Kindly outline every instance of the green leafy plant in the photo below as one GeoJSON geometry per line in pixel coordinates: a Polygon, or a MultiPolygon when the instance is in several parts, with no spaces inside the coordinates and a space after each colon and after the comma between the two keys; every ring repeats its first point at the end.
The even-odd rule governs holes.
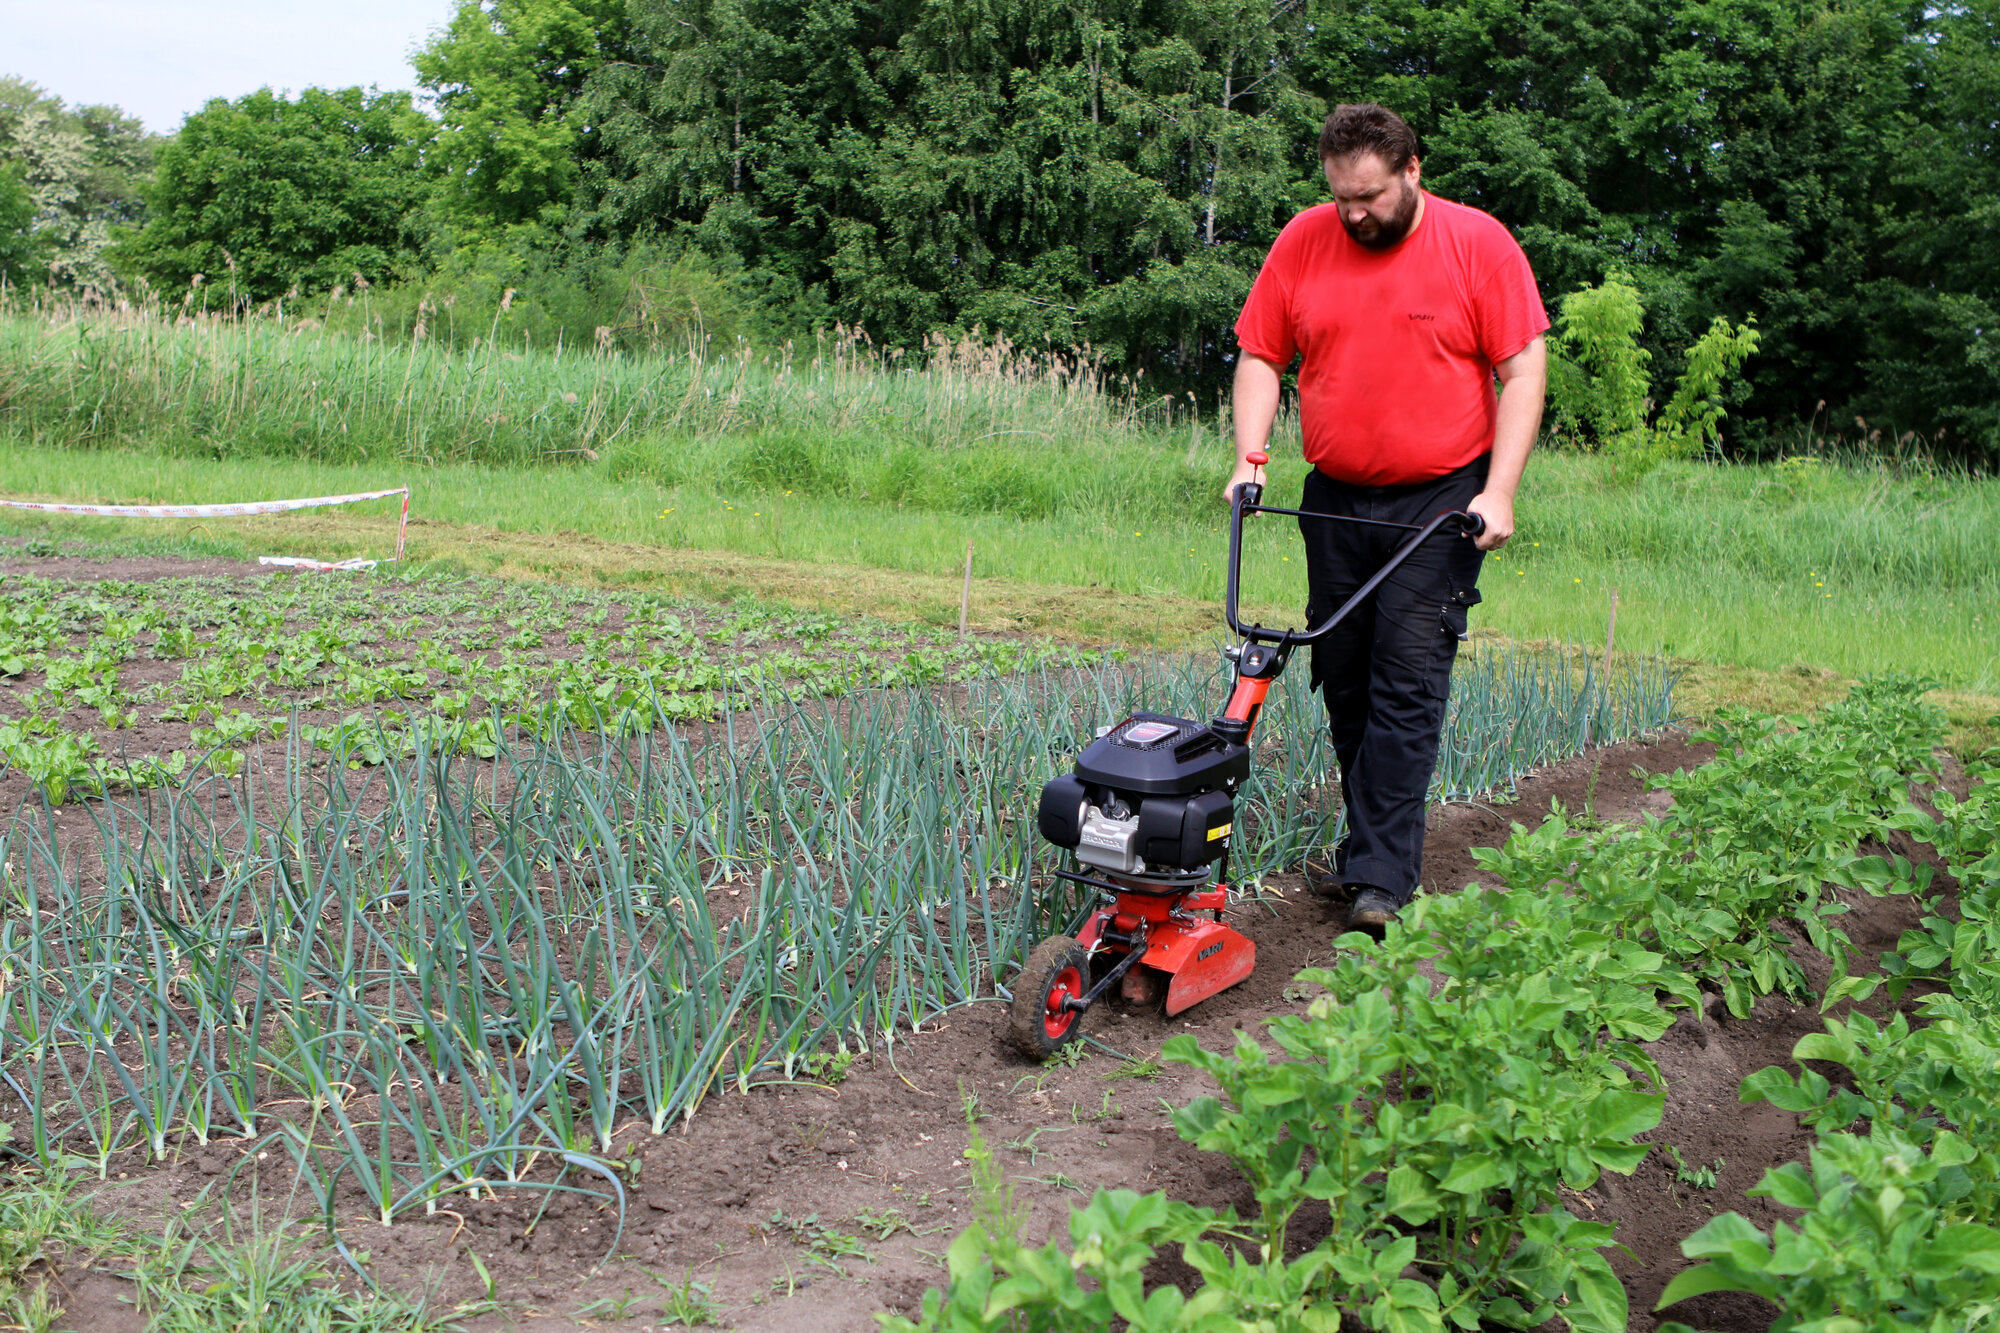
{"type": "Polygon", "coordinates": [[[1561,299],[1551,383],[1557,420],[1589,431],[1597,446],[1613,458],[1617,475],[1631,480],[1646,474],[1668,459],[1698,456],[1719,446],[1725,399],[1743,363],[1756,351],[1759,340],[1754,318],[1735,326],[1719,315],[1687,351],[1686,366],[1671,398],[1655,419],[1652,415],[1650,352],[1640,345],[1645,313],[1639,290],[1615,273],[1597,287],[1587,286],[1561,299]]]}
{"type": "MultiPolygon", "coordinates": [[[[1162,1247],[1175,1243],[1204,1276],[1242,1272],[1218,1247],[1199,1239],[1223,1220],[1221,1215],[1153,1194],[1103,1189],[1069,1215],[1069,1250],[1054,1240],[1036,1249],[1022,1245],[1010,1229],[978,1224],[965,1230],[947,1251],[948,1293],[927,1292],[918,1319],[884,1313],[876,1316],[883,1333],[963,1333],[1004,1328],[1022,1333],[1092,1333],[1120,1322],[1146,1333],[1231,1327],[1272,1309],[1270,1293],[1232,1306],[1227,1288],[1211,1285],[1191,1300],[1171,1285],[1146,1292],[1143,1272],[1162,1247]]],[[[1269,1326],[1281,1330],[1303,1330],[1300,1298],[1282,1302],[1292,1312],[1269,1326]]]]}
{"type": "Polygon", "coordinates": [[[1674,1165],[1675,1177],[1678,1182],[1699,1189],[1712,1189],[1716,1187],[1722,1170],[1726,1163],[1719,1156],[1713,1164],[1688,1165],[1677,1146],[1669,1145],[1668,1150],[1674,1165]]]}
{"type": "MultiPolygon", "coordinates": [[[[1677,1275],[1662,1293],[1656,1308],[1664,1309],[1688,1298],[1718,1291],[1751,1292],[1779,1308],[1772,1333],[1845,1330],[1874,1333],[1913,1328],[1948,1330],[1989,1327],[2000,1312],[2000,1230],[1979,1221],[1954,1220],[1962,1205],[1957,1180],[1979,1151],[1952,1130],[1940,1131],[1928,1151],[1880,1125],[1870,1136],[1827,1134],[1813,1146],[1807,1163],[1771,1169],[1749,1193],[1801,1212],[1796,1224],[1780,1222],[1768,1235],[1734,1212],[1718,1216],[1682,1243],[1685,1255],[1704,1262],[1677,1275]]],[[[1662,1325],[1662,1329],[1686,1333],[1685,1325],[1662,1325]]]]}
{"type": "Polygon", "coordinates": [[[1658,1076],[1634,1040],[1656,1038],[1668,1019],[1609,937],[1581,927],[1563,897],[1468,890],[1448,898],[1420,900],[1379,949],[1345,953],[1334,967],[1301,974],[1325,990],[1304,1014],[1271,1022],[1269,1035],[1291,1059],[1276,1061],[1246,1036],[1227,1057],[1204,1051],[1185,1035],[1169,1041],[1164,1055],[1210,1073],[1228,1101],[1200,1098],[1174,1117],[1184,1137],[1231,1158],[1256,1191],[1260,1253],[1283,1254],[1290,1216],[1311,1199],[1334,1210],[1322,1278],[1306,1290],[1361,1317],[1382,1296],[1368,1284],[1320,1286],[1338,1276],[1366,1272],[1383,1249],[1410,1239],[1413,1258],[1436,1282],[1403,1317],[1411,1328],[1493,1321],[1525,1327],[1559,1317],[1580,1330],[1624,1327],[1624,1293],[1598,1249],[1611,1241],[1611,1228],[1581,1221],[1562,1207],[1562,1188],[1587,1188],[1605,1168],[1629,1174],[1649,1150],[1634,1139],[1658,1123],[1663,1098],[1633,1086],[1627,1065],[1658,1076]],[[1434,995],[1428,968],[1446,980],[1434,995]]]}
{"type": "Polygon", "coordinates": [[[691,1266],[677,1283],[655,1275],[655,1281],[664,1291],[662,1314],[669,1322],[689,1328],[720,1326],[724,1312],[715,1297],[712,1285],[696,1279],[691,1266]]]}
{"type": "Polygon", "coordinates": [[[791,1216],[779,1210],[763,1226],[767,1234],[785,1236],[805,1251],[808,1261],[837,1273],[845,1273],[840,1262],[847,1259],[858,1259],[872,1264],[874,1260],[862,1237],[843,1231],[820,1220],[817,1214],[791,1216]]]}

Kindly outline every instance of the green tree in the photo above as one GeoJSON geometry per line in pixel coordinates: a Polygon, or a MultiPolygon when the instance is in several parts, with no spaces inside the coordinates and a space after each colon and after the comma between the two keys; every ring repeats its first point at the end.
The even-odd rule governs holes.
{"type": "Polygon", "coordinates": [[[621,56],[626,46],[624,0],[460,0],[450,24],[413,57],[420,83],[433,95],[441,124],[426,161],[439,182],[439,200],[449,221],[472,230],[528,223],[560,225],[577,180],[580,161],[590,154],[591,127],[576,113],[575,100],[590,72],[621,56]]]}
{"type": "Polygon", "coordinates": [[[1322,106],[1290,77],[1290,55],[1307,32],[1303,9],[1291,0],[1082,0],[937,0],[921,6],[892,0],[634,0],[634,60],[606,66],[590,83],[585,102],[600,131],[600,156],[585,171],[576,223],[582,235],[673,238],[739,259],[773,297],[852,322],[896,343],[915,344],[934,331],[1003,330],[1017,341],[1068,348],[1087,341],[1127,366],[1189,377],[1220,374],[1226,333],[1265,247],[1296,206],[1314,197],[1302,179],[1322,106]]]}
{"type": "Polygon", "coordinates": [[[1521,236],[1550,301],[1620,270],[1645,300],[1644,340],[1662,373],[1678,374],[1688,350],[1719,314],[1738,324],[1754,314],[1761,337],[1735,439],[1783,448],[1823,399],[1842,423],[1859,416],[1889,431],[1948,432],[1966,457],[2000,463],[1994,312],[2000,308],[2000,193],[1992,108],[2000,102],[2000,6],[1990,0],[1936,7],[1886,0],[1510,0],[1472,6],[1433,6],[1418,0],[1315,0],[1313,38],[1298,62],[1300,82],[1343,100],[1377,99],[1404,110],[1424,135],[1426,179],[1437,192],[1491,210],[1521,236]]]}
{"type": "Polygon", "coordinates": [[[426,197],[421,156],[434,128],[403,92],[307,89],[294,101],[264,89],[233,101],[215,99],[187,118],[177,138],[160,152],[146,226],[126,252],[132,264],[170,290],[202,282],[231,303],[262,302],[294,290],[322,290],[360,277],[377,282],[415,263],[414,220],[426,197]]]}
{"type": "Polygon", "coordinates": [[[16,165],[10,162],[0,162],[0,281],[15,285],[35,280],[43,269],[32,227],[34,216],[33,199],[16,165]]]}
{"type": "Polygon", "coordinates": [[[1861,337],[1859,384],[1850,405],[1855,413],[1891,432],[1914,430],[1931,435],[1948,449],[2000,464],[2000,263],[2000,119],[2000,1],[1978,0],[1927,10],[1920,40],[1901,47],[1913,93],[1884,126],[1887,151],[1871,220],[1877,223],[1869,264],[1834,313],[1861,337]]]}
{"type": "Polygon", "coordinates": [[[1739,388],[1735,378],[1761,342],[1754,319],[1735,327],[1719,314],[1686,352],[1685,366],[1673,395],[1654,418],[1649,351],[1639,344],[1645,313],[1638,290],[1615,273],[1600,287],[1586,286],[1563,298],[1553,341],[1551,420],[1557,433],[1588,431],[1588,442],[1613,456],[1622,479],[1637,479],[1671,457],[1697,457],[1720,448],[1725,399],[1739,388]]]}
{"type": "MultiPolygon", "coordinates": [[[[116,240],[143,220],[142,188],[159,141],[135,118],[112,106],[67,106],[62,99],[23,79],[0,79],[0,160],[28,194],[32,243],[38,259],[35,280],[66,288],[107,293],[117,286],[109,255],[116,240]]],[[[25,267],[24,256],[11,261],[25,267]]]]}

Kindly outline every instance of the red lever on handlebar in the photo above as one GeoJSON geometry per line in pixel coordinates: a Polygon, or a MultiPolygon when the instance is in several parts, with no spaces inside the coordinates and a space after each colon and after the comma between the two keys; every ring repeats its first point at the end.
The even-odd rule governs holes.
{"type": "Polygon", "coordinates": [[[1253,466],[1262,467],[1268,464],[1269,458],[1267,453],[1260,451],[1252,451],[1245,456],[1245,461],[1253,466]]]}

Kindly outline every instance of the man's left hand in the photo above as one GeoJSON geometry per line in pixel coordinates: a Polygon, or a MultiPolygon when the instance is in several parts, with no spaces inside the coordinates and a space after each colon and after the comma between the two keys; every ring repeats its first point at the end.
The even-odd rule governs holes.
{"type": "Polygon", "coordinates": [[[1467,512],[1481,516],[1485,522],[1485,530],[1473,540],[1479,549],[1490,552],[1501,547],[1513,536],[1515,529],[1513,498],[1493,491],[1483,491],[1467,504],[1467,512]]]}

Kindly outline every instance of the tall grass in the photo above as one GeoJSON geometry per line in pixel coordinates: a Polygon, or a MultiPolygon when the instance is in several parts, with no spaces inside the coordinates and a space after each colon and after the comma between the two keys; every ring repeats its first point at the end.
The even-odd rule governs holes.
{"type": "MultiPolygon", "coordinates": [[[[95,834],[67,850],[50,815],[29,805],[0,829],[8,912],[0,933],[0,1075],[19,1104],[14,1143],[44,1163],[107,1169],[128,1154],[159,1159],[184,1140],[257,1139],[289,1151],[330,1224],[338,1199],[359,1193],[382,1222],[490,1187],[623,1190],[607,1162],[613,1131],[634,1121],[660,1133],[720,1091],[809,1076],[821,1050],[883,1047],[947,1009],[999,994],[1025,944],[1076,921],[1087,904],[1052,869],[1028,816],[1037,790],[1101,724],[1139,704],[1204,717],[1222,693],[1214,668],[1187,664],[976,680],[959,700],[905,690],[733,716],[706,739],[661,728],[624,744],[586,733],[514,738],[489,766],[452,757],[449,746],[351,778],[339,758],[315,775],[298,753],[271,767],[94,808],[95,834]]],[[[1477,654],[1456,683],[1440,790],[1486,789],[1527,767],[1667,720],[1672,680],[1642,663],[1607,678],[1560,655],[1477,654]]],[[[1324,728],[1300,670],[1273,695],[1257,774],[1241,800],[1235,877],[1250,879],[1324,847],[1332,836],[1324,728]]]]}
{"type": "MultiPolygon", "coordinates": [[[[330,334],[305,320],[167,323],[139,314],[0,311],[0,461],[0,491],[72,498],[231,500],[412,480],[420,517],[505,530],[585,533],[636,547],[678,546],[940,575],[959,568],[972,541],[979,575],[1215,602],[1221,587],[1219,487],[1231,461],[1227,416],[1106,383],[1092,361],[1026,357],[1003,343],[935,345],[925,358],[884,357],[849,335],[793,352],[716,354],[698,339],[680,354],[631,355],[605,350],[516,352],[488,343],[464,350],[330,334]]],[[[1547,450],[1532,462],[1519,504],[1520,537],[1487,567],[1481,622],[1522,637],[1601,637],[1610,590],[1620,593],[1620,640],[1632,647],[1755,667],[1919,672],[1966,691],[2000,692],[2000,480],[1792,459],[1774,466],[1668,465],[1635,484],[1613,484],[1598,458],[1547,450]]],[[[1304,580],[1290,523],[1257,524],[1249,587],[1260,608],[1301,606],[1304,580]]],[[[1295,498],[1304,469],[1289,418],[1271,472],[1273,497],[1295,498]]]]}
{"type": "Polygon", "coordinates": [[[399,342],[327,333],[310,320],[189,318],[177,326],[141,312],[0,312],[0,426],[23,444],[63,448],[129,448],[207,458],[252,456],[398,464],[573,465],[602,460],[610,477],[839,495],[930,510],[1041,516],[1100,505],[1106,484],[1142,507],[1169,504],[1210,484],[1191,459],[1160,499],[1158,441],[1165,430],[1198,444],[1205,428],[1186,400],[1111,391],[1091,356],[1029,356],[1004,341],[932,343],[920,358],[878,353],[861,334],[842,330],[806,349],[715,349],[697,337],[680,353],[630,356],[610,349],[520,351],[492,342],[455,352],[420,337],[399,342]]]}

